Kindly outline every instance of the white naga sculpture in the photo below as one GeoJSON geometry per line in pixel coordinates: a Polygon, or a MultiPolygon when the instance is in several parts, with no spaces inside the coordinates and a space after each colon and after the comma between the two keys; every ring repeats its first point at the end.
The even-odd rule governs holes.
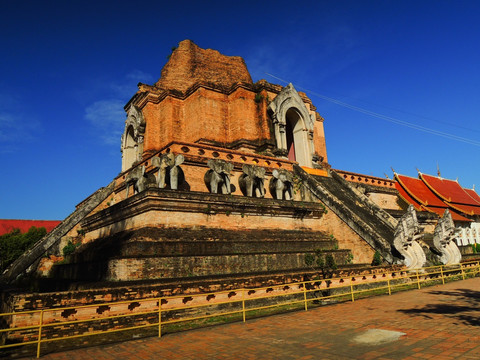
{"type": "Polygon", "coordinates": [[[417,240],[421,238],[423,235],[419,226],[414,206],[410,204],[407,211],[398,222],[398,224],[395,230],[394,241],[394,246],[397,250],[404,258],[403,263],[409,269],[418,269],[423,267],[426,262],[426,255],[417,240]]]}
{"type": "Polygon", "coordinates": [[[456,231],[455,227],[450,211],[446,209],[442,218],[438,222],[435,228],[433,242],[434,246],[441,254],[440,261],[445,265],[456,264],[460,263],[462,257],[460,251],[457,246],[454,240],[456,235],[456,231]]]}

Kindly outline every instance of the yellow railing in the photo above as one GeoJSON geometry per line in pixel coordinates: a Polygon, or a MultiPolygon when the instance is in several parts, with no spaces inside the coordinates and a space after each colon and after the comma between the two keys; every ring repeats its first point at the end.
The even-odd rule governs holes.
{"type": "MultiPolygon", "coordinates": [[[[6,313],[0,314],[0,318],[10,317],[9,328],[0,329],[0,336],[6,339],[6,334],[29,330],[33,331],[30,336],[23,334],[23,340],[15,343],[1,345],[0,350],[25,345],[36,344],[36,355],[40,357],[42,344],[50,342],[152,327],[158,327],[158,336],[162,337],[162,326],[172,324],[237,314],[242,316],[243,323],[247,318],[247,314],[277,307],[300,305],[307,311],[310,303],[338,301],[353,301],[360,296],[364,297],[385,293],[391,295],[393,290],[415,287],[420,289],[423,284],[441,282],[445,285],[445,280],[458,280],[476,276],[480,273],[480,261],[446,266],[434,266],[416,270],[404,270],[356,275],[342,278],[320,279],[256,288],[238,289],[219,292],[143,299],[58,308],[6,313]],[[136,317],[149,315],[156,320],[146,318],[138,320],[140,325],[111,328],[105,330],[93,331],[93,323],[101,321],[129,318],[131,323],[137,322],[136,317]],[[93,317],[87,313],[92,308],[102,308],[110,311],[112,307],[121,307],[127,304],[130,312],[107,316],[93,317]],[[49,328],[71,326],[78,326],[79,324],[90,325],[83,333],[63,336],[54,329],[49,332],[49,328]],[[84,311],[86,319],[60,321],[57,313],[84,311]],[[23,323],[33,323],[32,319],[38,318],[37,325],[15,326],[22,317],[31,317],[23,323]],[[233,307],[227,311],[212,311],[212,307],[233,307]],[[45,320],[50,313],[50,322],[45,320]],[[133,308],[140,310],[133,312],[133,308]],[[194,304],[188,305],[188,301],[194,304]]],[[[126,312],[122,308],[116,312],[126,312]]],[[[77,328],[77,333],[82,330],[77,328]]]]}

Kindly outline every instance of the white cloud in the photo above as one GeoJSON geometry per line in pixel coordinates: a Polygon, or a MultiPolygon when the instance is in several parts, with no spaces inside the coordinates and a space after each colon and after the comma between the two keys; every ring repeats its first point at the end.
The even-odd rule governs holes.
{"type": "Polygon", "coordinates": [[[25,114],[18,105],[14,98],[7,94],[0,94],[0,144],[10,144],[8,147],[2,146],[2,153],[13,151],[17,146],[17,144],[32,140],[36,134],[40,131],[40,125],[37,119],[33,116],[25,114]]]}
{"type": "Polygon", "coordinates": [[[137,69],[134,69],[133,71],[126,75],[126,79],[131,80],[138,82],[147,83],[151,83],[155,81],[154,77],[150,74],[149,74],[137,69]]]}
{"type": "Polygon", "coordinates": [[[254,81],[262,78],[274,83],[278,83],[278,81],[269,77],[266,72],[295,83],[297,81],[302,83],[311,79],[313,75],[317,83],[340,73],[355,63],[367,56],[362,46],[362,40],[350,26],[339,24],[331,24],[331,26],[323,28],[314,39],[306,43],[295,34],[290,34],[274,39],[260,39],[256,43],[250,44],[244,53],[244,58],[254,81]]]}
{"type": "Polygon", "coordinates": [[[114,96],[123,98],[127,100],[137,91],[137,84],[140,82],[150,84],[156,82],[152,75],[146,73],[139,70],[134,70],[127,74],[126,74],[124,79],[110,83],[108,87],[112,92],[114,96]]]}
{"type": "Polygon", "coordinates": [[[123,102],[118,99],[111,99],[109,100],[101,100],[93,103],[85,109],[85,117],[98,131],[103,141],[109,145],[115,145],[119,144],[121,135],[123,131],[125,117],[126,117],[123,107],[123,102]]]}
{"type": "Polygon", "coordinates": [[[154,80],[152,76],[139,70],[133,70],[120,80],[102,84],[103,91],[105,98],[94,102],[85,108],[85,119],[91,123],[105,144],[110,145],[118,145],[124,129],[124,123],[126,116],[125,112],[123,108],[126,102],[135,94],[138,82],[148,83],[152,83],[154,80]]]}

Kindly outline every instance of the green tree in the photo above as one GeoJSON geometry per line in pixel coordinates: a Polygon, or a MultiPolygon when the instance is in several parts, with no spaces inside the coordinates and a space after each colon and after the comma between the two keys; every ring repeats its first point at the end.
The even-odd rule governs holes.
{"type": "Polygon", "coordinates": [[[332,277],[335,271],[338,267],[334,257],[332,254],[328,254],[324,255],[322,250],[316,249],[314,254],[310,253],[305,254],[305,264],[315,270],[321,271],[325,279],[332,277]]]}
{"type": "Polygon", "coordinates": [[[378,266],[382,264],[382,260],[381,255],[378,251],[375,251],[371,264],[373,266],[378,266]]]}
{"type": "Polygon", "coordinates": [[[46,229],[43,227],[37,228],[33,226],[23,235],[19,229],[15,229],[8,233],[0,236],[0,271],[2,272],[14,261],[47,233],[46,229]]]}

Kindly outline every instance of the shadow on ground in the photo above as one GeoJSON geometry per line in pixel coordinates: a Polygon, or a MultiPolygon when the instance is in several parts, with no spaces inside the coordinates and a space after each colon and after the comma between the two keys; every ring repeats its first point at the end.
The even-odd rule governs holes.
{"type": "Polygon", "coordinates": [[[475,326],[480,326],[480,291],[477,291],[469,289],[456,289],[449,291],[430,291],[429,294],[436,295],[440,295],[444,298],[438,302],[430,304],[420,308],[406,309],[400,309],[396,311],[415,316],[421,316],[432,320],[434,314],[443,315],[453,319],[456,319],[466,325],[475,326]]]}

